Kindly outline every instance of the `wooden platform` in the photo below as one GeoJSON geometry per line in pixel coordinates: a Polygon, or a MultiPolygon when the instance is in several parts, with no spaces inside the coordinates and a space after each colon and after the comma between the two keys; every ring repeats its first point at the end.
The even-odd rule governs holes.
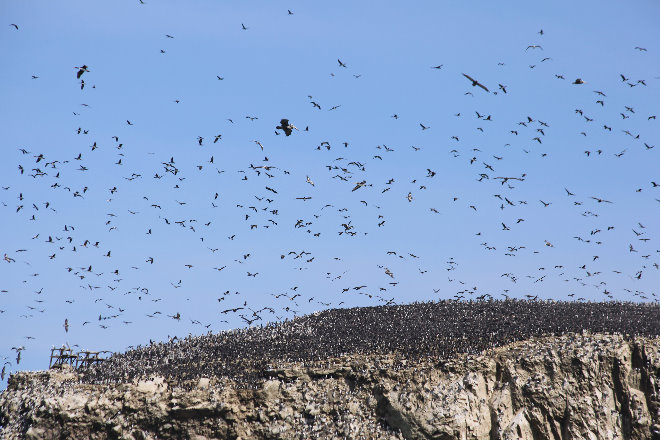
{"type": "Polygon", "coordinates": [[[104,353],[108,353],[110,351],[90,351],[84,350],[77,353],[74,353],[72,349],[67,346],[63,346],[59,348],[52,348],[49,363],[49,369],[54,368],[61,368],[65,365],[68,365],[73,368],[78,369],[102,362],[106,359],[100,356],[104,353]]]}

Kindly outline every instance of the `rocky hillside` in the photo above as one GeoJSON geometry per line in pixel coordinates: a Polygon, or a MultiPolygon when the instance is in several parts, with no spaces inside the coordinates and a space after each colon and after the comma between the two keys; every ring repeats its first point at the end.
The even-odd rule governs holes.
{"type": "MultiPolygon", "coordinates": [[[[219,339],[225,343],[214,369],[200,369],[204,374],[193,375],[191,369],[200,360],[189,347],[187,359],[176,359],[183,346],[209,348],[211,339],[196,338],[168,344],[158,344],[112,357],[103,367],[79,372],[66,369],[14,374],[0,397],[0,438],[7,439],[286,439],[336,438],[431,439],[660,439],[660,336],[615,333],[616,329],[537,336],[505,329],[514,341],[487,339],[494,327],[472,325],[473,333],[465,333],[461,341],[489,341],[479,353],[464,348],[447,355],[420,356],[420,348],[440,340],[417,334],[415,347],[409,331],[381,335],[395,349],[367,352],[344,342],[351,350],[342,354],[307,358],[304,349],[298,357],[284,347],[274,350],[269,366],[238,359],[244,371],[240,374],[226,366],[228,345],[251,347],[268,342],[263,332],[271,333],[270,344],[277,344],[287,325],[306,335],[319,323],[318,315],[276,326],[233,333],[219,339]],[[141,364],[145,374],[135,373],[141,364]],[[410,345],[408,352],[402,342],[407,340],[410,345]],[[127,358],[136,370],[126,367],[127,358]]],[[[573,315],[573,321],[585,323],[588,316],[602,316],[601,322],[626,327],[639,318],[638,333],[651,333],[660,323],[660,315],[656,306],[619,305],[605,314],[595,304],[598,314],[573,315]]],[[[373,312],[352,311],[366,330],[372,327],[373,312]]],[[[403,309],[410,317],[429,309],[426,304],[403,309]]],[[[353,340],[370,340],[369,332],[356,332],[353,340]]],[[[534,321],[537,330],[546,321],[539,315],[535,321],[531,315],[524,319],[534,321]]],[[[381,309],[376,314],[397,312],[381,309]]],[[[318,346],[310,352],[322,354],[318,346]]],[[[431,328],[420,322],[419,328],[431,328]]],[[[451,322],[443,327],[448,332],[451,322]]]]}

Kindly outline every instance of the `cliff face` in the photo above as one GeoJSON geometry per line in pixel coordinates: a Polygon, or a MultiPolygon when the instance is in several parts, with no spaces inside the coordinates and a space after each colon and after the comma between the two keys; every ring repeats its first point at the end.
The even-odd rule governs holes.
{"type": "Polygon", "coordinates": [[[126,384],[100,385],[80,383],[78,374],[70,370],[13,374],[6,391],[0,395],[0,437],[8,439],[239,439],[381,438],[386,439],[573,439],[660,439],[660,338],[638,338],[627,340],[620,336],[594,334],[529,339],[485,352],[478,356],[462,356],[448,362],[408,362],[394,356],[347,356],[310,365],[280,364],[264,373],[264,380],[247,387],[228,379],[201,379],[193,383],[175,384],[158,377],[126,384]]]}

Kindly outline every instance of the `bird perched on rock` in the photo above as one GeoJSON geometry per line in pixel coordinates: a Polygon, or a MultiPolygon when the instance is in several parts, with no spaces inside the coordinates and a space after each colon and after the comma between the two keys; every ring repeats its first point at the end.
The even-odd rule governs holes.
{"type": "Polygon", "coordinates": [[[291,135],[292,131],[292,129],[294,129],[298,130],[299,129],[292,124],[290,124],[288,119],[281,119],[280,124],[279,126],[276,126],[276,129],[279,129],[284,131],[286,135],[287,136],[291,135]]]}

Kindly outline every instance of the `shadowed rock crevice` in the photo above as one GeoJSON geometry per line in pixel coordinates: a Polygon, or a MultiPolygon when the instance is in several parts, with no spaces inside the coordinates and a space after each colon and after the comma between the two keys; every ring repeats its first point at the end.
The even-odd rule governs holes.
{"type": "Polygon", "coordinates": [[[432,438],[425,433],[419,430],[414,421],[410,419],[406,413],[399,410],[393,406],[384,390],[380,389],[375,389],[374,394],[377,401],[376,414],[392,431],[399,432],[404,439],[427,439],[432,438]]]}
{"type": "Polygon", "coordinates": [[[614,359],[612,369],[612,381],[616,405],[617,405],[622,423],[622,435],[625,440],[630,439],[632,431],[631,422],[632,416],[630,411],[629,396],[624,386],[625,380],[622,376],[621,361],[620,359],[614,359]]]}

